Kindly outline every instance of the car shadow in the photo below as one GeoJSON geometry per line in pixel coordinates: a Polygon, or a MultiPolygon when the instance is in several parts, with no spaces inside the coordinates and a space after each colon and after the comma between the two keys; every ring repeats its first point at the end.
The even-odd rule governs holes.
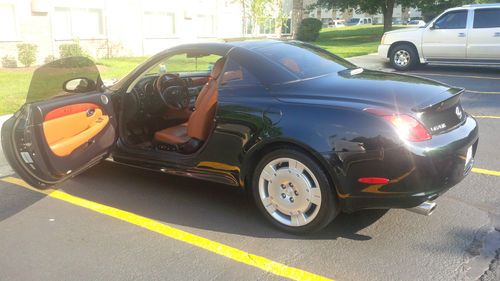
{"type": "MultiPolygon", "coordinates": [[[[173,176],[160,173],[133,168],[109,162],[105,162],[63,184],[58,188],[72,195],[130,212],[175,226],[185,227],[255,237],[297,239],[297,236],[288,234],[275,228],[261,215],[251,199],[243,189],[192,179],[173,176]]],[[[299,237],[306,240],[317,239],[333,239],[342,238],[354,240],[371,240],[370,236],[358,234],[359,231],[374,223],[385,214],[387,210],[370,210],[347,214],[340,214],[331,224],[321,231],[299,237]]]]}

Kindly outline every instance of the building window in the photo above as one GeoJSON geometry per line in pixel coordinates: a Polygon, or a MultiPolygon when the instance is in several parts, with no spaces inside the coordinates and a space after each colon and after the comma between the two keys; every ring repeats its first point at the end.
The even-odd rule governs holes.
{"type": "Polygon", "coordinates": [[[12,5],[0,4],[0,41],[17,41],[17,27],[15,17],[14,6],[12,5]]]}
{"type": "Polygon", "coordinates": [[[166,38],[171,37],[175,35],[175,16],[173,13],[161,12],[144,12],[143,22],[144,34],[146,38],[166,38]]]}
{"type": "Polygon", "coordinates": [[[214,37],[215,35],[215,23],[214,16],[212,15],[198,15],[197,18],[197,36],[200,37],[214,37]]]}
{"type": "Polygon", "coordinates": [[[53,20],[54,34],[56,40],[68,40],[77,38],[82,39],[90,39],[103,37],[104,35],[103,15],[101,9],[64,8],[56,8],[54,14],[53,20]]]}

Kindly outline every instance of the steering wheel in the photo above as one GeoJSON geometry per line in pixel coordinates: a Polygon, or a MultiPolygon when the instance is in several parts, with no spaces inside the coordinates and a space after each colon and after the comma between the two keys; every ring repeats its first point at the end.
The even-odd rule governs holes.
{"type": "Polygon", "coordinates": [[[168,108],[176,110],[184,110],[189,108],[190,103],[189,92],[186,81],[176,75],[172,74],[161,74],[157,79],[154,84],[155,84],[155,89],[158,94],[163,102],[168,108]]]}

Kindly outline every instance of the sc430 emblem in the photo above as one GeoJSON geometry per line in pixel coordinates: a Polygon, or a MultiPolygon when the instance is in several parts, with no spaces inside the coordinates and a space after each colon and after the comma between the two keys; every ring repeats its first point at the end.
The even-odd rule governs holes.
{"type": "Polygon", "coordinates": [[[434,132],[441,130],[446,128],[446,124],[444,123],[437,125],[430,128],[431,131],[434,132]]]}

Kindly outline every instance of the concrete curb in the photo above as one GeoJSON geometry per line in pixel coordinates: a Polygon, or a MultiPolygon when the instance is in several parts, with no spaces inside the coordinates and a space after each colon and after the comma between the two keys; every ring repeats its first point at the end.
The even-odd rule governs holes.
{"type": "MultiPolygon", "coordinates": [[[[2,148],[0,144],[0,177],[2,177],[13,174],[14,173],[4,156],[2,148]]],[[[12,115],[13,114],[8,114],[10,115],[6,115],[0,116],[0,128],[2,127],[3,123],[9,119],[12,115]]],[[[1,129],[0,132],[0,138],[2,137],[1,134],[1,129]]]]}
{"type": "Polygon", "coordinates": [[[371,54],[347,58],[347,60],[357,65],[358,66],[368,69],[381,71],[392,72],[395,70],[391,68],[390,68],[389,64],[387,60],[381,57],[376,53],[371,54]]]}

